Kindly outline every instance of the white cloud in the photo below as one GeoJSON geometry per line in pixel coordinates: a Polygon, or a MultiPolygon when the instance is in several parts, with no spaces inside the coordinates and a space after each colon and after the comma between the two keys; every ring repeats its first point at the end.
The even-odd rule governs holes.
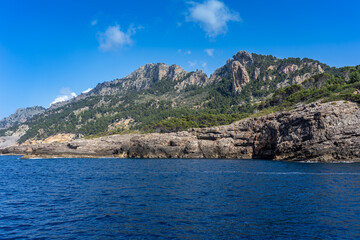
{"type": "Polygon", "coordinates": [[[92,20],[90,24],[92,25],[90,26],[94,26],[97,25],[98,21],[97,19],[93,20],[92,20]]]}
{"type": "Polygon", "coordinates": [[[88,89],[82,92],[82,94],[85,94],[91,91],[93,88],[88,88],[88,89]]]}
{"type": "Polygon", "coordinates": [[[203,62],[202,65],[203,68],[206,68],[207,67],[207,63],[205,62],[203,62]]]}
{"type": "Polygon", "coordinates": [[[200,25],[205,31],[209,37],[215,37],[220,34],[225,34],[227,31],[227,23],[230,21],[240,21],[240,17],[238,13],[230,10],[224,3],[218,0],[208,0],[202,3],[189,2],[192,6],[189,9],[189,13],[186,20],[192,22],[199,23],[200,25]]]}
{"type": "Polygon", "coordinates": [[[206,49],[204,50],[209,56],[213,56],[214,54],[215,49],[206,49]]]}
{"type": "Polygon", "coordinates": [[[183,53],[185,55],[191,55],[192,53],[193,52],[189,50],[185,51],[181,50],[183,49],[178,49],[177,52],[179,53],[183,53]]]}
{"type": "Polygon", "coordinates": [[[196,62],[192,61],[188,61],[189,66],[192,67],[194,67],[198,64],[196,62]]]}
{"type": "Polygon", "coordinates": [[[125,32],[121,31],[119,25],[113,25],[115,26],[110,26],[107,28],[105,32],[101,32],[98,34],[99,48],[104,51],[113,51],[118,49],[126,45],[130,45],[134,42],[131,38],[136,32],[135,28],[131,27],[125,32]]]}
{"type": "Polygon", "coordinates": [[[70,100],[72,98],[77,96],[76,93],[72,92],[69,88],[62,88],[60,92],[62,95],[57,96],[54,101],[50,103],[50,106],[57,103],[70,100]]]}

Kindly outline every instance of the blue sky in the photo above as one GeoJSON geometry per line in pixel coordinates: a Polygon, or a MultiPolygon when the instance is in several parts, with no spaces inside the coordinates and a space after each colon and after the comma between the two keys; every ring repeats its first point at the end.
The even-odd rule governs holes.
{"type": "Polygon", "coordinates": [[[20,107],[39,105],[46,107],[55,100],[65,99],[93,87],[98,83],[124,77],[143,64],[154,62],[163,62],[169,64],[178,64],[188,71],[202,69],[208,74],[224,64],[227,59],[240,50],[283,57],[306,57],[313,58],[332,66],[360,65],[360,1],[323,1],[305,0],[301,1],[239,0],[235,1],[225,0],[191,1],[176,0],[150,1],[94,1],[90,0],[82,1],[52,0],[54,1],[1,0],[0,5],[0,118],[7,116],[20,107]]]}

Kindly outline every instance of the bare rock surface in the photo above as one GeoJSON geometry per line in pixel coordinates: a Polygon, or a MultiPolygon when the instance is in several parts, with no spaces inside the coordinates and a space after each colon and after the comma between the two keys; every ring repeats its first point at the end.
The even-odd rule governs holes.
{"type": "Polygon", "coordinates": [[[199,70],[192,72],[188,72],[184,70],[179,66],[175,64],[169,65],[162,63],[149,63],[140,67],[130,74],[123,78],[100,83],[94,88],[89,91],[71,99],[67,101],[57,103],[50,106],[50,110],[56,109],[64,106],[70,103],[84,99],[90,96],[118,95],[125,94],[133,90],[138,91],[149,89],[156,83],[163,80],[170,80],[175,83],[174,89],[178,91],[182,90],[188,86],[193,85],[203,87],[211,83],[207,75],[203,71],[199,70]]]}
{"type": "Polygon", "coordinates": [[[209,81],[214,83],[219,82],[223,79],[232,79],[232,92],[239,95],[246,85],[253,81],[262,81],[266,82],[267,80],[272,81],[280,76],[284,79],[278,83],[276,87],[280,88],[288,86],[292,84],[300,84],[312,76],[324,72],[319,62],[311,60],[308,60],[301,63],[293,64],[289,64],[281,63],[281,60],[273,60],[273,65],[271,65],[266,68],[261,67],[262,65],[261,61],[254,59],[253,54],[243,51],[239,51],[230,59],[228,59],[226,64],[222,67],[217,69],[210,77],[209,81]],[[262,72],[263,76],[260,78],[262,72]]]}
{"type": "Polygon", "coordinates": [[[144,89],[148,89],[155,83],[164,79],[169,79],[174,82],[178,82],[175,88],[179,90],[188,85],[195,85],[204,86],[209,83],[207,75],[201,71],[191,72],[190,73],[184,70],[179,66],[174,64],[170,66],[166,64],[162,63],[151,63],[142,66],[124,78],[102,83],[97,86],[85,95],[87,96],[94,95],[107,95],[122,94],[127,92],[130,90],[134,90],[139,91],[144,89]]]}
{"type": "Polygon", "coordinates": [[[24,135],[29,128],[26,124],[19,126],[16,131],[12,131],[10,130],[6,131],[5,136],[1,136],[0,139],[0,149],[3,148],[5,148],[14,145],[18,145],[17,142],[22,135],[24,135]]]}
{"type": "Polygon", "coordinates": [[[299,107],[287,112],[279,112],[260,117],[245,119],[226,126],[198,129],[192,129],[183,132],[162,134],[144,134],[116,135],[93,139],[78,139],[63,143],[57,142],[29,145],[12,146],[1,150],[2,154],[25,154],[25,157],[109,157],[132,158],[220,158],[243,159],[268,159],[294,161],[332,162],[346,162],[360,161],[360,107],[355,103],[339,101],[328,103],[315,103],[299,107]]]}
{"type": "Polygon", "coordinates": [[[242,86],[246,85],[249,81],[250,83],[250,78],[246,69],[244,65],[242,65],[239,61],[235,61],[232,63],[233,85],[233,92],[236,93],[240,93],[242,89],[242,86]]]}
{"type": "Polygon", "coordinates": [[[210,77],[210,82],[218,82],[222,80],[222,78],[233,79],[233,93],[240,93],[242,89],[246,84],[250,82],[249,74],[246,67],[253,66],[254,62],[251,54],[245,51],[239,51],[234,55],[232,59],[228,59],[226,64],[222,67],[216,70],[215,70],[214,74],[210,77]]]}

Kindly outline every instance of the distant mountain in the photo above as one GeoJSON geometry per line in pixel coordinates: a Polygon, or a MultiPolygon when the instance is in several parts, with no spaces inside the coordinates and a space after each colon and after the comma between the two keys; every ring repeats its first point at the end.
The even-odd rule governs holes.
{"type": "Polygon", "coordinates": [[[98,84],[95,88],[68,101],[55,104],[45,111],[42,109],[40,114],[30,116],[3,126],[9,129],[0,131],[0,136],[16,132],[21,123],[27,126],[26,130],[19,140],[21,142],[28,140],[41,140],[62,133],[72,134],[78,138],[85,136],[92,137],[118,133],[149,132],[167,132],[184,130],[194,127],[206,127],[230,123],[241,118],[256,114],[292,108],[296,105],[312,102],[319,100],[326,101],[343,99],[360,103],[360,66],[354,67],[332,68],[316,60],[295,58],[279,59],[270,55],[261,55],[240,51],[209,77],[201,71],[189,72],[183,70],[180,66],[157,63],[146,64],[124,78],[98,84]]]}
{"type": "Polygon", "coordinates": [[[38,114],[43,113],[46,109],[42,107],[38,106],[33,106],[35,107],[21,108],[17,109],[15,113],[1,120],[0,121],[0,129],[4,129],[9,128],[16,125],[16,124],[20,124],[25,122],[29,119],[38,114]]]}

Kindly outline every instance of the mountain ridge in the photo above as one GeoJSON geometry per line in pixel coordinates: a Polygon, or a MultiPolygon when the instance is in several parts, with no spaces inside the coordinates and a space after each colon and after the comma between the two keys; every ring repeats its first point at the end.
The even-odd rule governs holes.
{"type": "MultiPolygon", "coordinates": [[[[217,69],[209,77],[201,71],[187,72],[177,65],[169,65],[162,63],[152,63],[143,65],[125,77],[101,83],[88,92],[80,95],[68,101],[56,104],[23,123],[30,128],[18,139],[21,143],[29,139],[40,140],[59,134],[73,134],[79,138],[92,135],[103,134],[125,133],[131,131],[145,132],[160,131],[176,131],[198,126],[203,127],[229,123],[260,111],[265,108],[278,109],[291,107],[295,104],[330,98],[329,89],[339,88],[343,85],[349,86],[349,91],[344,95],[330,96],[336,100],[347,99],[357,101],[357,95],[353,94],[358,88],[352,82],[356,83],[360,67],[332,68],[315,60],[304,58],[295,58],[279,59],[270,55],[260,55],[240,50],[221,67],[217,69]],[[296,96],[296,100],[291,99],[296,96]]],[[[0,131],[0,136],[11,136],[21,125],[0,131]]]]}
{"type": "Polygon", "coordinates": [[[11,127],[17,124],[26,122],[29,119],[36,115],[44,112],[45,110],[46,109],[40,106],[34,106],[32,107],[22,108],[18,108],[14,113],[0,120],[0,129],[6,129],[11,127]]]}
{"type": "MultiPolygon", "coordinates": [[[[58,106],[62,106],[67,103],[93,95],[100,94],[104,95],[123,94],[124,91],[136,89],[138,91],[149,88],[153,84],[169,74],[170,71],[173,71],[171,78],[178,80],[179,75],[190,74],[190,79],[183,85],[187,86],[196,84],[198,79],[200,79],[199,85],[204,86],[219,81],[224,77],[229,77],[229,72],[233,74],[233,78],[242,71],[248,79],[243,83],[241,83],[241,78],[234,81],[234,85],[238,85],[234,91],[235,92],[239,92],[240,86],[250,81],[249,74],[246,74],[242,65],[252,66],[254,61],[252,55],[270,57],[278,60],[277,58],[270,55],[260,55],[242,50],[235,54],[231,59],[228,59],[225,65],[217,69],[209,76],[200,70],[193,72],[184,71],[181,66],[174,64],[169,65],[164,63],[148,63],[141,66],[125,77],[99,83],[87,93],[83,93],[76,97],[53,106],[51,108],[58,106]],[[240,71],[236,71],[236,67],[240,67],[240,71]],[[118,92],[119,88],[118,84],[123,88],[118,92]],[[195,77],[191,77],[194,75],[198,75],[195,77]],[[157,76],[153,73],[158,74],[157,76]],[[236,66],[231,66],[233,64],[236,66]]],[[[299,83],[315,74],[324,72],[321,67],[322,66],[330,67],[315,60],[304,58],[285,58],[279,60],[295,59],[302,61],[314,62],[318,68],[318,71],[313,71],[313,74],[306,74],[302,76],[298,76],[295,81],[299,83]]],[[[302,69],[293,63],[291,66],[283,70],[286,74],[302,69]]],[[[256,80],[260,70],[258,67],[252,74],[256,80]]],[[[180,84],[176,87],[180,90],[185,87],[180,84]]],[[[283,87],[290,84],[286,83],[280,86],[283,87]]],[[[275,66],[269,66],[270,68],[275,66]]]]}

